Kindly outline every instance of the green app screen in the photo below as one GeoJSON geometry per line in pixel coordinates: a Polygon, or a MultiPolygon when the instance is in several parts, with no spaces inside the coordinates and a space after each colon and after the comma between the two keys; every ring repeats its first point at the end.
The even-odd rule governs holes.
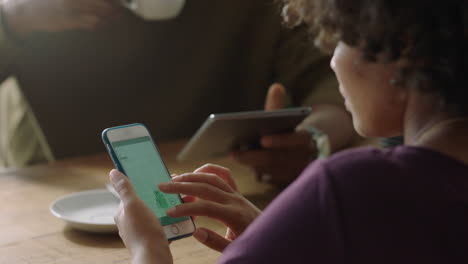
{"type": "Polygon", "coordinates": [[[188,217],[178,218],[167,217],[165,211],[169,208],[173,207],[181,203],[178,194],[166,194],[160,191],[158,187],[159,184],[170,180],[170,176],[161,158],[149,137],[141,137],[112,143],[115,152],[126,174],[129,178],[135,189],[138,196],[147,204],[160,220],[162,225],[166,225],[188,220],[188,217]]]}

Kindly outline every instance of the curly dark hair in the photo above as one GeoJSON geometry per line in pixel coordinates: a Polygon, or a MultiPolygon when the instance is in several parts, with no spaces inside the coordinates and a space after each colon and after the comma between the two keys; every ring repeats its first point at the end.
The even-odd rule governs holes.
{"type": "Polygon", "coordinates": [[[406,87],[414,87],[420,90],[437,94],[448,109],[458,115],[468,116],[468,0],[448,0],[444,1],[422,0],[283,0],[284,4],[283,15],[286,23],[292,27],[303,22],[312,30],[315,42],[322,50],[328,51],[341,41],[351,46],[358,47],[363,53],[364,59],[368,61],[401,62],[398,83],[406,87]]]}

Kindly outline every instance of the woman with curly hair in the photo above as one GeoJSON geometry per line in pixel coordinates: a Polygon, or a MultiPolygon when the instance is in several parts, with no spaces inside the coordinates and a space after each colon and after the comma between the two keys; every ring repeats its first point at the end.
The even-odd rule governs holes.
{"type": "MultiPolygon", "coordinates": [[[[468,263],[468,16],[468,4],[461,0],[435,1],[415,0],[286,0],[284,15],[286,23],[293,27],[304,22],[309,26],[318,46],[327,51],[334,51],[331,65],[337,76],[348,110],[352,113],[355,129],[364,136],[373,137],[405,136],[405,145],[385,150],[367,148],[345,151],[325,160],[315,161],[262,213],[237,192],[228,169],[209,164],[194,172],[177,176],[172,182],[158,186],[163,192],[180,193],[201,198],[194,202],[184,204],[168,210],[168,216],[204,215],[221,220],[229,229],[225,238],[208,229],[198,228],[193,237],[211,248],[224,251],[221,263],[468,263]]],[[[122,196],[122,208],[115,217],[121,236],[131,252],[134,263],[171,263],[172,259],[165,236],[157,219],[135,194],[130,183],[114,169],[111,173],[111,180],[122,196]]]]}

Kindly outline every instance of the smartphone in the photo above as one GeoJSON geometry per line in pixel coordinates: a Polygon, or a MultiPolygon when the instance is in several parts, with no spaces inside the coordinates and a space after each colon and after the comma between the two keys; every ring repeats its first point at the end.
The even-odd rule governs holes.
{"type": "Polygon", "coordinates": [[[134,187],[137,194],[151,209],[160,221],[169,240],[175,240],[190,236],[195,231],[195,225],[191,217],[187,217],[173,218],[166,215],[166,210],[182,203],[181,195],[175,194],[167,194],[160,191],[158,185],[163,182],[170,181],[170,175],[146,126],[142,124],[137,123],[127,125],[109,128],[105,129],[102,133],[102,139],[113,162],[116,168],[127,176],[134,187]]]}
{"type": "Polygon", "coordinates": [[[293,132],[297,125],[312,112],[311,107],[299,107],[268,111],[254,111],[214,114],[210,115],[186,145],[180,152],[176,158],[180,161],[206,159],[221,157],[228,154],[233,151],[238,151],[261,148],[259,140],[262,136],[283,133],[293,132]]]}

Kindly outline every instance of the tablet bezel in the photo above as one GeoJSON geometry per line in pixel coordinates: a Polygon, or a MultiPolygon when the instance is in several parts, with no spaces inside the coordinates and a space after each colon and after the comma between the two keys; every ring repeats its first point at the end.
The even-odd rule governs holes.
{"type": "Polygon", "coordinates": [[[292,132],[299,123],[313,111],[310,107],[299,107],[295,108],[289,108],[277,110],[265,111],[253,111],[213,114],[210,115],[190,140],[179,153],[176,158],[180,161],[208,159],[209,158],[216,158],[229,153],[232,149],[232,143],[235,144],[236,136],[250,139],[249,133],[251,133],[251,138],[258,136],[264,135],[260,129],[264,131],[271,131],[271,133],[281,133],[292,132]],[[215,141],[230,142],[231,144],[223,147],[212,145],[220,143],[215,141]],[[211,153],[210,148],[214,150],[211,153]],[[223,128],[223,125],[228,128],[223,128]]]}

